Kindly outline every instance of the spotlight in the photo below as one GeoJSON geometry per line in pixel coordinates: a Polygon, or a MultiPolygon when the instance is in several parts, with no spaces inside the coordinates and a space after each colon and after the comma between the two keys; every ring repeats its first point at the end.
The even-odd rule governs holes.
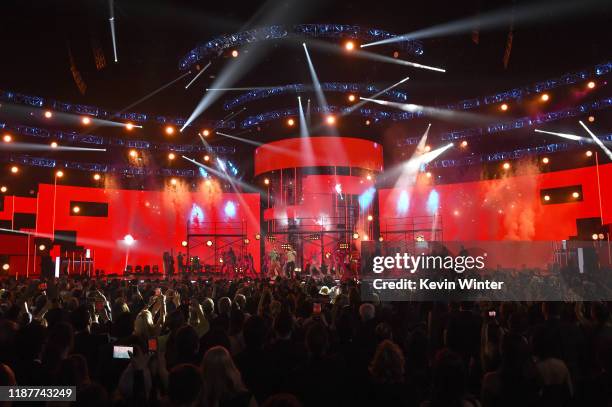
{"type": "Polygon", "coordinates": [[[364,235],[362,240],[365,241],[367,241],[369,239],[368,235],[364,235]]]}
{"type": "Polygon", "coordinates": [[[600,233],[598,236],[600,240],[603,240],[605,236],[604,235],[603,233],[600,233]]]}
{"type": "Polygon", "coordinates": [[[594,240],[598,240],[598,234],[594,233],[592,236],[593,241],[594,240]]]}
{"type": "Polygon", "coordinates": [[[247,238],[244,239],[244,244],[249,244],[250,242],[251,241],[247,238]]]}
{"type": "Polygon", "coordinates": [[[202,133],[204,137],[206,137],[210,135],[210,131],[208,129],[204,129],[202,133]]]}
{"type": "Polygon", "coordinates": [[[78,206],[74,206],[72,209],[73,213],[77,214],[78,213],[80,212],[80,207],[78,206]]]}
{"type": "Polygon", "coordinates": [[[134,127],[135,126],[131,123],[127,123],[125,126],[128,131],[132,130],[134,127]]]}
{"type": "Polygon", "coordinates": [[[464,148],[468,146],[468,142],[464,140],[464,142],[463,140],[460,145],[463,149],[464,148]]]}
{"type": "Polygon", "coordinates": [[[545,195],[544,197],[544,201],[550,201],[550,197],[549,195],[545,195]]]}
{"type": "Polygon", "coordinates": [[[83,117],[81,120],[82,124],[85,125],[89,125],[91,123],[91,119],[88,117],[83,117]]]}
{"type": "Polygon", "coordinates": [[[547,93],[545,93],[541,95],[540,99],[544,102],[548,101],[550,97],[549,96],[547,93]]]}
{"type": "Polygon", "coordinates": [[[287,121],[287,125],[291,127],[294,126],[295,122],[294,119],[290,118],[287,121]]]}
{"type": "Polygon", "coordinates": [[[352,235],[353,239],[357,240],[355,239],[359,239],[359,234],[356,232],[352,234],[354,235],[353,236],[352,235]]]}
{"type": "Polygon", "coordinates": [[[210,179],[208,179],[205,181],[205,185],[208,186],[212,185],[212,183],[210,179]]]}
{"type": "Polygon", "coordinates": [[[134,244],[135,240],[132,235],[128,234],[126,235],[125,235],[123,240],[126,245],[130,246],[134,244]]]}
{"type": "Polygon", "coordinates": [[[594,153],[590,150],[587,150],[589,151],[585,151],[587,152],[585,153],[587,157],[591,157],[593,154],[594,153]]]}
{"type": "Polygon", "coordinates": [[[264,179],[264,184],[267,185],[269,185],[270,184],[270,180],[267,178],[264,179]]]}
{"type": "Polygon", "coordinates": [[[0,192],[5,193],[7,192],[7,188],[6,186],[2,186],[1,188],[0,186],[0,192]]]}
{"type": "Polygon", "coordinates": [[[172,126],[167,126],[166,125],[165,130],[166,135],[173,135],[175,131],[174,127],[172,126]]]}
{"type": "Polygon", "coordinates": [[[170,181],[171,185],[177,185],[177,180],[176,178],[172,178],[170,181]]]}
{"type": "Polygon", "coordinates": [[[137,151],[134,149],[133,149],[129,151],[129,156],[133,158],[136,158],[138,155],[137,151]]]}
{"type": "Polygon", "coordinates": [[[259,233],[255,235],[255,239],[258,240],[262,239],[261,238],[261,236],[259,233]]]}
{"type": "Polygon", "coordinates": [[[47,248],[46,247],[44,244],[40,244],[42,245],[39,245],[38,249],[40,250],[38,251],[43,251],[47,248]]]}
{"type": "Polygon", "coordinates": [[[209,247],[211,247],[213,244],[214,243],[210,240],[207,240],[206,245],[209,247]]]}
{"type": "Polygon", "coordinates": [[[347,51],[353,51],[355,48],[355,43],[352,41],[347,41],[344,46],[347,51]]]}
{"type": "Polygon", "coordinates": [[[231,55],[234,59],[235,58],[239,56],[239,54],[238,50],[232,50],[231,55]]]}
{"type": "Polygon", "coordinates": [[[219,263],[223,263],[224,262],[223,258],[219,258],[219,263]]]}
{"type": "Polygon", "coordinates": [[[8,263],[4,263],[6,264],[3,264],[2,269],[5,271],[9,270],[10,266],[8,263]]]}
{"type": "Polygon", "coordinates": [[[544,157],[542,160],[543,165],[544,164],[548,164],[550,161],[548,157],[544,157]]]}
{"type": "Polygon", "coordinates": [[[510,163],[507,162],[503,164],[503,169],[505,170],[509,170],[511,166],[510,163]]]}
{"type": "Polygon", "coordinates": [[[368,215],[367,218],[368,221],[372,221],[373,220],[373,216],[372,215],[368,215]]]}
{"type": "Polygon", "coordinates": [[[372,178],[371,174],[368,174],[366,177],[367,180],[370,181],[372,180],[372,178]]]}
{"type": "Polygon", "coordinates": [[[96,174],[93,175],[93,178],[95,181],[99,181],[101,179],[101,175],[96,173],[96,174]]]}
{"type": "Polygon", "coordinates": [[[591,89],[595,88],[596,84],[594,81],[590,81],[587,83],[587,87],[590,89],[591,89]]]}
{"type": "Polygon", "coordinates": [[[460,214],[461,213],[457,210],[454,210],[453,213],[454,216],[459,216],[460,214]]]}
{"type": "Polygon", "coordinates": [[[393,58],[397,59],[398,58],[399,58],[400,53],[398,51],[394,51],[393,54],[393,58]]]}
{"type": "Polygon", "coordinates": [[[336,119],[335,116],[331,115],[330,115],[326,117],[326,123],[329,125],[334,125],[336,123],[336,119]]]}
{"type": "Polygon", "coordinates": [[[507,111],[508,109],[508,105],[505,103],[501,105],[500,108],[503,111],[507,111]]]}
{"type": "Polygon", "coordinates": [[[432,177],[432,173],[430,172],[426,172],[426,176],[427,178],[431,178],[432,177]]]}
{"type": "Polygon", "coordinates": [[[371,124],[370,120],[366,120],[365,122],[366,126],[369,126],[371,124]]]}
{"type": "Polygon", "coordinates": [[[426,152],[430,152],[431,150],[431,146],[427,145],[424,147],[424,151],[426,152]]]}
{"type": "Polygon", "coordinates": [[[588,117],[588,121],[592,123],[595,121],[595,117],[591,115],[591,116],[588,117]]]}
{"type": "Polygon", "coordinates": [[[9,134],[5,134],[3,137],[3,141],[6,143],[10,143],[12,140],[12,136],[9,134]]]}
{"type": "Polygon", "coordinates": [[[62,178],[64,174],[63,171],[59,170],[58,170],[55,175],[58,178],[62,178]]]}
{"type": "Polygon", "coordinates": [[[183,247],[187,247],[188,243],[187,241],[183,240],[181,243],[181,244],[183,247]]]}
{"type": "Polygon", "coordinates": [[[168,159],[170,160],[174,160],[176,157],[174,153],[169,153],[168,155],[168,159]]]}
{"type": "Polygon", "coordinates": [[[53,115],[52,112],[47,110],[46,112],[45,110],[44,117],[48,119],[52,118],[53,115]]]}
{"type": "Polygon", "coordinates": [[[206,155],[203,157],[204,161],[208,162],[210,159],[209,155],[206,155]]]}
{"type": "Polygon", "coordinates": [[[354,102],[356,100],[356,96],[353,94],[349,94],[348,97],[349,102],[354,102]]]}
{"type": "Polygon", "coordinates": [[[579,192],[573,192],[572,195],[572,197],[577,199],[577,198],[581,197],[580,196],[579,192]]]}
{"type": "Polygon", "coordinates": [[[383,236],[380,236],[378,240],[380,241],[378,242],[383,242],[384,240],[383,236]]]}
{"type": "Polygon", "coordinates": [[[55,149],[56,148],[58,147],[58,143],[54,141],[52,143],[51,141],[50,147],[55,149]]]}
{"type": "Polygon", "coordinates": [[[13,166],[11,167],[11,171],[14,175],[15,174],[19,172],[19,168],[17,166],[13,166]]]}

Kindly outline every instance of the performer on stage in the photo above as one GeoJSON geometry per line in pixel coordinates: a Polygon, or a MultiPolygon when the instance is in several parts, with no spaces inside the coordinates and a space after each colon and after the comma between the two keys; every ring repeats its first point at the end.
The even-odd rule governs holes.
{"type": "Polygon", "coordinates": [[[270,277],[276,277],[280,275],[281,266],[280,265],[280,257],[278,252],[277,252],[275,247],[272,247],[272,248],[269,254],[270,264],[270,270],[269,268],[270,277]]]}
{"type": "Polygon", "coordinates": [[[185,267],[184,255],[179,251],[177,256],[178,270],[180,274],[182,274],[184,273],[186,268],[185,267]]]}
{"type": "Polygon", "coordinates": [[[289,247],[286,252],[286,254],[285,273],[287,277],[292,278],[294,275],[294,273],[296,265],[296,254],[295,250],[291,247],[289,247]]]}

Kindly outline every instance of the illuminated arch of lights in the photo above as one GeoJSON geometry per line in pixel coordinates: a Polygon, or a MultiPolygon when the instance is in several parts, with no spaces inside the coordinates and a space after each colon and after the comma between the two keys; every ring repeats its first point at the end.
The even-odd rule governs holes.
{"type": "MultiPolygon", "coordinates": [[[[193,49],[179,61],[179,69],[185,71],[202,60],[215,58],[228,49],[238,48],[246,44],[264,41],[292,38],[326,38],[337,39],[341,38],[358,40],[363,43],[395,37],[398,36],[382,29],[361,27],[356,25],[334,24],[301,24],[292,26],[276,25],[256,28],[249,30],[217,37],[207,42],[200,44],[193,49]]],[[[396,48],[404,50],[414,55],[420,55],[424,54],[423,45],[420,41],[404,41],[393,44],[396,48]]]]}
{"type": "MultiPolygon", "coordinates": [[[[270,97],[291,94],[298,94],[313,91],[313,86],[309,84],[289,84],[281,86],[259,89],[255,89],[240,95],[224,103],[224,110],[231,110],[246,103],[270,97]]],[[[380,92],[381,88],[375,85],[363,83],[352,83],[326,82],[321,84],[322,91],[327,92],[336,92],[347,93],[352,92],[364,95],[371,95],[380,92]]],[[[404,92],[395,90],[391,90],[384,93],[388,98],[398,102],[408,102],[408,95],[404,92]]]]}

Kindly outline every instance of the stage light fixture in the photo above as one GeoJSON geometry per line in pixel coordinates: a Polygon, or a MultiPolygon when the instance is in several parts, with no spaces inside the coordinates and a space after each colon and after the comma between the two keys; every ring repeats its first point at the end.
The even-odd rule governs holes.
{"type": "Polygon", "coordinates": [[[590,157],[594,154],[593,153],[591,150],[587,150],[589,151],[586,151],[585,155],[588,157],[590,157]]]}
{"type": "Polygon", "coordinates": [[[424,147],[424,151],[426,152],[430,152],[431,150],[431,146],[427,145],[424,147]]]}
{"type": "Polygon", "coordinates": [[[261,236],[259,233],[255,235],[255,239],[258,240],[262,239],[261,238],[261,236]]]}
{"type": "Polygon", "coordinates": [[[62,170],[58,170],[55,174],[55,175],[57,178],[61,178],[65,175],[64,174],[62,170]]]}
{"type": "Polygon", "coordinates": [[[359,234],[356,232],[352,234],[354,235],[353,236],[352,235],[353,239],[357,240],[355,239],[359,239],[359,234]]]}
{"type": "Polygon", "coordinates": [[[353,51],[355,48],[355,43],[352,41],[347,41],[344,46],[347,51],[353,51]]]}
{"type": "Polygon", "coordinates": [[[507,111],[508,109],[508,105],[505,103],[500,106],[501,111],[507,111]]]}
{"type": "Polygon", "coordinates": [[[245,244],[249,244],[250,242],[251,241],[247,238],[245,238],[244,241],[245,244]]]}
{"type": "Polygon", "coordinates": [[[219,258],[219,263],[223,263],[224,262],[223,258],[219,258]]]}
{"type": "Polygon", "coordinates": [[[48,119],[52,118],[53,115],[52,112],[47,110],[46,112],[45,110],[44,117],[48,119]]]}
{"type": "Polygon", "coordinates": [[[468,142],[465,140],[461,142],[460,146],[463,148],[467,147],[468,146],[468,142]]]}
{"type": "Polygon", "coordinates": [[[210,134],[210,130],[206,129],[205,128],[202,132],[202,134],[204,137],[208,137],[210,134]]]}
{"type": "Polygon", "coordinates": [[[181,244],[183,247],[187,247],[188,243],[187,241],[183,240],[181,243],[181,244]]]}
{"type": "Polygon", "coordinates": [[[543,93],[545,94],[542,94],[540,98],[541,100],[541,101],[545,102],[549,100],[550,98],[550,97],[547,93],[543,93]]]}
{"type": "Polygon", "coordinates": [[[138,154],[138,152],[134,149],[133,149],[129,151],[129,156],[132,158],[137,158],[138,154]]]}
{"type": "Polygon", "coordinates": [[[603,240],[605,237],[603,233],[600,233],[598,236],[600,240],[603,240]]]}
{"type": "Polygon", "coordinates": [[[589,81],[587,84],[587,87],[590,89],[594,89],[596,85],[597,84],[593,81],[589,81]]]}
{"type": "Polygon", "coordinates": [[[56,148],[58,147],[58,143],[54,141],[52,143],[51,141],[50,147],[55,149],[56,148]]]}
{"type": "Polygon", "coordinates": [[[128,234],[124,236],[123,241],[126,245],[130,246],[134,244],[135,240],[132,235],[128,234]]]}
{"type": "Polygon", "coordinates": [[[336,123],[336,119],[335,116],[331,115],[330,115],[326,117],[326,123],[329,125],[334,125],[336,123]]]}
{"type": "Polygon", "coordinates": [[[543,159],[542,157],[542,163],[544,164],[548,164],[550,161],[548,157],[544,157],[543,159]]]}
{"type": "Polygon", "coordinates": [[[373,220],[373,216],[372,215],[368,215],[367,218],[368,221],[372,221],[373,220]]]}
{"type": "Polygon", "coordinates": [[[126,125],[125,126],[128,131],[131,131],[134,127],[135,126],[131,123],[126,123],[126,125]]]}
{"type": "Polygon", "coordinates": [[[96,174],[93,175],[93,178],[95,181],[99,181],[101,179],[101,175],[96,173],[96,174]]]}
{"type": "Polygon", "coordinates": [[[369,173],[366,177],[367,180],[370,181],[372,180],[372,175],[370,174],[369,173]]]}
{"type": "Polygon", "coordinates": [[[43,251],[47,248],[46,247],[44,244],[40,244],[42,245],[39,245],[38,249],[40,250],[38,251],[43,251]]]}
{"type": "Polygon", "coordinates": [[[503,164],[503,169],[505,170],[509,170],[511,166],[510,163],[507,162],[503,164]]]}
{"type": "Polygon", "coordinates": [[[370,120],[366,120],[365,122],[366,126],[369,126],[371,124],[370,120]]]}
{"type": "Polygon", "coordinates": [[[267,185],[269,185],[270,184],[270,180],[267,178],[264,179],[264,184],[267,185]]]}
{"type": "Polygon", "coordinates": [[[176,157],[174,153],[169,153],[168,155],[168,159],[170,160],[174,160],[176,157]]]}
{"type": "Polygon", "coordinates": [[[394,51],[392,55],[394,56],[392,57],[396,59],[399,58],[400,54],[398,51],[394,51]]]}
{"type": "Polygon", "coordinates": [[[3,137],[3,141],[6,143],[8,143],[12,142],[12,136],[9,134],[5,134],[3,137]]]}
{"type": "Polygon", "coordinates": [[[15,174],[19,172],[19,168],[17,166],[13,166],[11,167],[11,171],[14,175],[15,174]]]}
{"type": "Polygon", "coordinates": [[[295,125],[295,123],[294,119],[290,118],[287,121],[287,125],[291,127],[295,125]]]}
{"type": "Polygon", "coordinates": [[[81,121],[83,125],[89,125],[91,123],[91,119],[88,117],[82,117],[81,121]]]}
{"type": "Polygon", "coordinates": [[[203,158],[205,162],[208,162],[210,159],[209,155],[205,155],[203,158]]]}
{"type": "Polygon", "coordinates": [[[592,233],[592,239],[594,240],[598,240],[598,234],[594,233],[593,235],[592,233]]]}
{"type": "Polygon", "coordinates": [[[72,209],[73,213],[77,214],[78,213],[80,212],[80,207],[78,206],[74,206],[72,209]]]}
{"type": "Polygon", "coordinates": [[[175,186],[176,184],[177,186],[177,180],[176,178],[172,178],[170,181],[171,185],[175,186]]]}
{"type": "Polygon", "coordinates": [[[6,186],[2,186],[1,188],[0,186],[0,192],[5,193],[7,192],[7,188],[6,186]]]}
{"type": "Polygon", "coordinates": [[[212,185],[212,181],[209,179],[208,178],[205,182],[206,187],[207,186],[211,186],[212,185]]]}
{"type": "Polygon", "coordinates": [[[591,115],[592,116],[589,116],[587,120],[589,120],[587,121],[591,123],[595,122],[595,117],[591,115]]]}
{"type": "Polygon", "coordinates": [[[368,235],[364,235],[362,239],[364,241],[368,241],[369,239],[368,235]]]}
{"type": "Polygon", "coordinates": [[[211,247],[213,244],[214,243],[210,240],[207,240],[206,245],[209,247],[211,247]]]}
{"type": "Polygon", "coordinates": [[[353,102],[357,99],[355,95],[353,94],[349,94],[348,97],[349,102],[353,102]]]}
{"type": "Polygon", "coordinates": [[[454,216],[459,216],[460,214],[461,213],[457,210],[454,210],[453,213],[454,216]]]}
{"type": "Polygon", "coordinates": [[[572,197],[576,199],[580,197],[580,196],[579,192],[573,192],[572,195],[572,197]]]}
{"type": "Polygon", "coordinates": [[[239,54],[238,50],[232,50],[231,55],[234,59],[235,58],[239,56],[239,54]]]}
{"type": "Polygon", "coordinates": [[[166,135],[173,135],[175,131],[175,128],[172,126],[167,126],[166,125],[165,130],[166,135]]]}
{"type": "Polygon", "coordinates": [[[379,242],[383,242],[384,240],[383,236],[379,236],[379,240],[378,238],[379,242]]]}
{"type": "Polygon", "coordinates": [[[8,263],[4,263],[6,264],[3,264],[2,269],[5,271],[9,270],[10,266],[8,263]]]}
{"type": "Polygon", "coordinates": [[[550,196],[548,195],[546,195],[542,198],[544,198],[544,201],[550,201],[550,196]]]}

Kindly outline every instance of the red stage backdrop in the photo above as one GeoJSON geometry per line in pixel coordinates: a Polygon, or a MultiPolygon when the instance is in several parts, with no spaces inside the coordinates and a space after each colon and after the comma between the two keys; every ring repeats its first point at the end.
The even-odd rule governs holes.
{"type": "MultiPolygon", "coordinates": [[[[77,244],[90,249],[95,257],[95,268],[102,269],[107,273],[120,272],[124,269],[127,255],[128,265],[158,265],[162,270],[162,255],[164,251],[173,251],[175,256],[180,251],[187,251],[180,243],[187,238],[187,226],[188,222],[201,233],[208,232],[214,224],[217,233],[234,233],[238,230],[244,230],[250,240],[246,250],[253,256],[255,267],[259,270],[259,247],[253,236],[259,232],[259,195],[224,193],[214,186],[204,186],[200,192],[191,192],[180,184],[161,191],[144,191],[92,188],[57,185],[55,210],[55,231],[76,231],[77,244]],[[107,204],[107,216],[85,216],[86,209],[92,203],[107,204]],[[136,241],[130,248],[124,244],[123,239],[129,233],[136,241]],[[74,205],[80,207],[79,215],[73,212],[74,205]]],[[[39,234],[51,236],[53,228],[54,185],[41,184],[39,190],[37,219],[35,227],[21,230],[37,230],[39,234]]],[[[2,235],[0,239],[4,242],[0,254],[18,254],[19,258],[11,258],[11,274],[16,272],[25,273],[25,259],[27,255],[27,238],[2,235]]],[[[0,214],[0,220],[11,220],[14,213],[36,213],[36,198],[16,198],[13,208],[13,197],[5,197],[4,209],[0,214]]],[[[33,241],[29,255],[33,259],[33,241]]],[[[29,265],[29,273],[33,272],[33,266],[29,265]]],[[[36,274],[41,269],[37,263],[36,274]]]]}
{"type": "MultiPolygon", "coordinates": [[[[430,228],[435,221],[443,230],[443,240],[563,240],[576,235],[576,218],[595,218],[601,216],[596,167],[592,166],[570,170],[520,176],[466,183],[450,184],[431,186],[423,173],[416,186],[404,193],[398,189],[379,190],[380,220],[381,233],[388,228],[407,226],[417,216],[434,217],[430,221],[430,228]],[[579,196],[575,198],[572,192],[578,192],[579,196]],[[547,194],[550,200],[545,200],[547,194]]],[[[612,223],[612,187],[612,165],[601,165],[599,169],[601,188],[601,208],[604,224],[612,223]]]]}

